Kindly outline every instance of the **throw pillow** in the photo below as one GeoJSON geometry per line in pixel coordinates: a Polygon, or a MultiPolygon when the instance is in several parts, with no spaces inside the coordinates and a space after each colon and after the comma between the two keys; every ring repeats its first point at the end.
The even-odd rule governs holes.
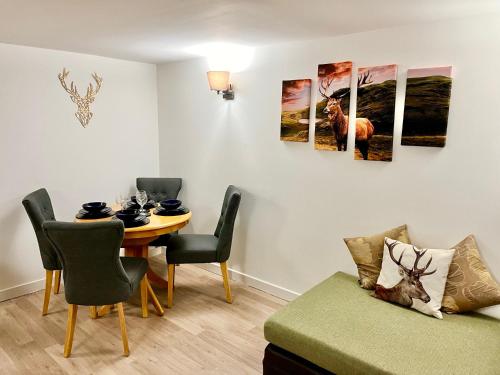
{"type": "Polygon", "coordinates": [[[388,230],[383,233],[365,237],[345,238],[344,240],[357,267],[359,277],[358,281],[361,287],[365,289],[374,289],[378,277],[380,273],[384,248],[384,238],[389,237],[405,243],[410,243],[406,224],[401,226],[388,230]]]}
{"type": "Polygon", "coordinates": [[[488,271],[481,258],[475,239],[473,235],[470,235],[454,247],[456,251],[451,262],[443,299],[442,304],[442,310],[448,313],[456,313],[469,311],[498,304],[500,304],[500,287],[488,271]]]}
{"type": "Polygon", "coordinates": [[[442,319],[442,315],[440,309],[450,264],[455,250],[425,249],[419,249],[412,245],[388,238],[384,239],[384,251],[381,271],[375,289],[374,296],[378,298],[412,308],[429,315],[442,319]]]}

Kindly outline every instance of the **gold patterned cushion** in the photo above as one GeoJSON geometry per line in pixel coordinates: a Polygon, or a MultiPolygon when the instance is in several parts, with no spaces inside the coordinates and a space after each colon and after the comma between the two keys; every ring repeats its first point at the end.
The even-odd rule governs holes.
{"type": "Polygon", "coordinates": [[[345,238],[344,240],[358,269],[359,280],[358,281],[362,288],[367,289],[374,289],[381,270],[382,261],[384,249],[384,238],[388,237],[404,243],[411,243],[407,229],[407,225],[403,225],[378,234],[365,237],[345,238]]]}
{"type": "Polygon", "coordinates": [[[448,313],[456,313],[470,311],[489,306],[500,304],[500,287],[488,271],[481,259],[475,239],[473,235],[470,235],[454,247],[456,251],[451,263],[442,303],[442,310],[448,313]]]}

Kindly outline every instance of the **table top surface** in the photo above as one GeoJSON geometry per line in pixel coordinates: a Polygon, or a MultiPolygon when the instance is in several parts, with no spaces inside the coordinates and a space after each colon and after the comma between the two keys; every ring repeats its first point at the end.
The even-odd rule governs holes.
{"type": "MultiPolygon", "coordinates": [[[[153,214],[154,208],[150,210],[151,216],[148,217],[150,221],[148,224],[139,227],[129,228],[125,228],[125,233],[145,232],[163,230],[172,227],[176,227],[187,223],[192,217],[192,213],[188,212],[187,214],[175,216],[162,216],[153,214]]],[[[94,219],[75,219],[75,222],[93,222],[108,221],[113,219],[109,216],[108,218],[94,219]]],[[[117,210],[117,207],[113,206],[113,210],[117,210]]]]}

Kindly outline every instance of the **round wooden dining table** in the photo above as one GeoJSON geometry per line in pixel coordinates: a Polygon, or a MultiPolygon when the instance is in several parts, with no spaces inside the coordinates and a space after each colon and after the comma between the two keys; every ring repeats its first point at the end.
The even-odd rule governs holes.
{"type": "MultiPolygon", "coordinates": [[[[172,216],[160,216],[153,213],[154,209],[151,209],[149,218],[150,222],[147,224],[139,227],[125,228],[124,238],[122,244],[125,250],[125,256],[131,256],[148,258],[149,252],[149,244],[158,238],[162,235],[174,232],[179,230],[188,224],[192,216],[191,211],[184,215],[172,216]]],[[[151,283],[158,287],[167,288],[167,281],[157,274],[149,266],[148,273],[148,278],[151,283]]],[[[87,222],[108,221],[113,219],[110,217],[109,218],[93,219],[75,219],[75,222],[87,222]]],[[[119,207],[111,207],[115,210],[119,207]]]]}

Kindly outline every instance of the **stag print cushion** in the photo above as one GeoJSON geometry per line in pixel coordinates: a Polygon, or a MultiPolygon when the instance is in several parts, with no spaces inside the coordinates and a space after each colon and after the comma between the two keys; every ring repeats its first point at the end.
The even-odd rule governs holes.
{"type": "Polygon", "coordinates": [[[440,309],[450,264],[455,250],[419,249],[412,245],[388,238],[384,239],[384,250],[381,273],[378,278],[374,293],[375,297],[415,309],[425,314],[442,319],[442,315],[440,309]]]}
{"type": "Polygon", "coordinates": [[[442,310],[448,313],[456,313],[469,311],[484,307],[500,304],[500,287],[488,271],[481,258],[478,249],[475,239],[473,235],[469,235],[465,239],[455,246],[455,253],[451,262],[442,303],[442,310]]]}
{"type": "Polygon", "coordinates": [[[374,289],[378,277],[380,273],[384,248],[384,238],[387,237],[395,239],[405,243],[410,243],[410,241],[407,229],[407,225],[403,225],[389,230],[383,233],[365,237],[345,238],[344,240],[358,269],[359,283],[363,289],[374,289]]]}

